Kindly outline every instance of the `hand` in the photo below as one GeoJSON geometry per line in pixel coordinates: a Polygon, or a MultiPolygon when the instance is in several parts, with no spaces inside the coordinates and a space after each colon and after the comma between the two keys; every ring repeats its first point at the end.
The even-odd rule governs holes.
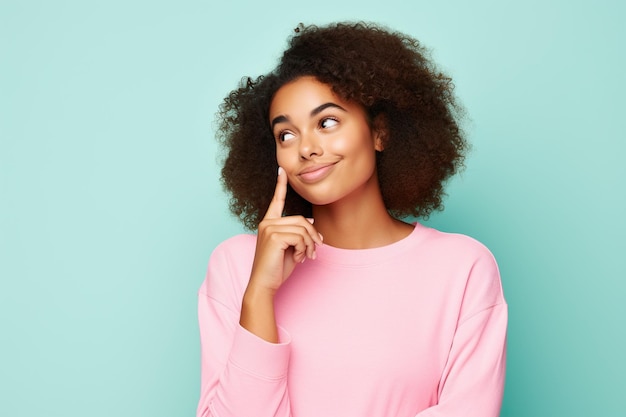
{"type": "Polygon", "coordinates": [[[284,208],[287,189],[287,175],[280,167],[274,195],[265,216],[259,225],[257,243],[251,278],[247,289],[253,287],[258,290],[268,291],[273,295],[283,283],[291,274],[298,263],[303,262],[307,259],[316,259],[315,244],[322,245],[322,236],[316,230],[311,219],[307,219],[302,216],[282,216],[284,208]]]}

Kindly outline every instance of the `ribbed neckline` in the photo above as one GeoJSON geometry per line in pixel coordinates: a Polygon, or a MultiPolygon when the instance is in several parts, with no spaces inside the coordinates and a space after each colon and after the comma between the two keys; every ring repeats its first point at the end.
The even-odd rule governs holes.
{"type": "Polygon", "coordinates": [[[353,267],[366,267],[382,263],[392,258],[399,256],[418,245],[426,238],[430,228],[415,222],[413,231],[409,235],[402,239],[391,244],[380,247],[364,249],[345,249],[324,245],[317,247],[317,257],[316,262],[353,267]]]}

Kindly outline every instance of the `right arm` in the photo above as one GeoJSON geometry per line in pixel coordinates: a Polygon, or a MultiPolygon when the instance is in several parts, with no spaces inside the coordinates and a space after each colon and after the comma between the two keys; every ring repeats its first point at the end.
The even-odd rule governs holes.
{"type": "MultiPolygon", "coordinates": [[[[279,330],[283,343],[275,344],[267,342],[240,326],[238,322],[239,314],[221,301],[216,300],[212,293],[208,295],[204,284],[199,293],[199,302],[198,307],[201,343],[201,394],[197,411],[197,417],[205,417],[290,416],[290,408],[287,387],[287,374],[290,351],[289,335],[279,330]]],[[[214,279],[215,264],[220,261],[213,256],[211,260],[207,280],[214,279]]]]}
{"type": "Polygon", "coordinates": [[[304,262],[306,258],[315,259],[315,244],[322,244],[322,238],[312,225],[312,221],[299,216],[282,217],[287,189],[287,176],[281,168],[279,169],[275,192],[267,212],[263,219],[259,224],[256,251],[249,283],[245,292],[243,299],[240,321],[241,326],[254,334],[271,343],[279,343],[279,338],[274,313],[274,296],[277,290],[290,275],[298,263],[304,262]]]}
{"type": "Polygon", "coordinates": [[[201,397],[197,412],[197,417],[291,416],[287,388],[287,376],[290,342],[288,334],[277,327],[274,315],[274,294],[291,273],[297,264],[307,258],[315,259],[315,243],[321,244],[321,237],[315,230],[310,222],[300,216],[282,217],[287,186],[287,179],[285,173],[279,173],[275,194],[267,213],[260,225],[250,278],[241,303],[241,311],[237,311],[238,304],[232,298],[232,283],[237,280],[232,274],[233,264],[239,260],[221,250],[216,250],[211,258],[206,280],[200,291],[199,306],[199,319],[202,350],[202,380],[201,397]]]}

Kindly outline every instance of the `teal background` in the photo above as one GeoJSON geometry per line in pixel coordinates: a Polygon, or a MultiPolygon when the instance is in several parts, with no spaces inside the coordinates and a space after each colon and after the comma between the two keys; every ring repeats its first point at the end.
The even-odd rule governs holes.
{"type": "Polygon", "coordinates": [[[465,128],[474,147],[465,172],[451,183],[445,210],[427,222],[442,229],[470,234],[489,246],[498,259],[510,311],[508,375],[502,416],[624,416],[626,329],[625,289],[626,179],[624,118],[626,85],[625,28],[626,6],[620,1],[375,1],[258,2],[160,1],[1,1],[0,15],[0,416],[194,416],[199,388],[199,348],[195,299],[210,252],[220,241],[243,230],[227,212],[227,200],[219,185],[213,117],[221,100],[244,75],[258,75],[272,68],[297,22],[322,23],[339,20],[373,20],[411,34],[433,50],[433,58],[452,76],[470,117],[465,128]]]}

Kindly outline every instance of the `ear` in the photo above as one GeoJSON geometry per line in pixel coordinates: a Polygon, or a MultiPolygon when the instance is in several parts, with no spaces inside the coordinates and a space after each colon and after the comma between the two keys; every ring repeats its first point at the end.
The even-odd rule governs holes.
{"type": "Polygon", "coordinates": [[[379,135],[378,134],[375,138],[374,147],[376,151],[381,152],[384,150],[384,142],[383,138],[379,135]]]}
{"type": "Polygon", "coordinates": [[[374,147],[376,151],[381,152],[383,151],[387,142],[388,138],[387,120],[385,114],[381,113],[374,118],[372,125],[372,131],[374,139],[374,147]]]}

